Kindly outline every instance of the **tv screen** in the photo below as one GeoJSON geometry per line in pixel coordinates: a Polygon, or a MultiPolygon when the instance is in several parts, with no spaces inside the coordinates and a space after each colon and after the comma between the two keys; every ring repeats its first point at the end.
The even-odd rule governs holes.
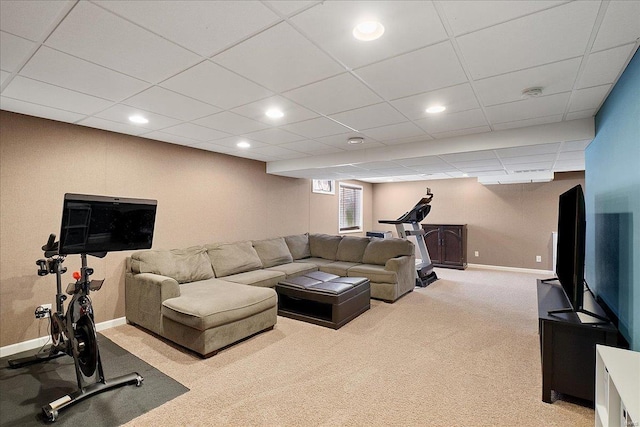
{"type": "Polygon", "coordinates": [[[559,196],[559,204],[556,270],[556,274],[574,310],[580,310],[583,304],[584,282],[585,247],[586,220],[584,195],[581,186],[577,185],[559,196]]]}
{"type": "Polygon", "coordinates": [[[64,200],[59,247],[59,254],[66,254],[97,253],[128,250],[149,249],[152,245],[157,203],[155,200],[135,199],[92,195],[70,194],[65,194],[64,200]]]}

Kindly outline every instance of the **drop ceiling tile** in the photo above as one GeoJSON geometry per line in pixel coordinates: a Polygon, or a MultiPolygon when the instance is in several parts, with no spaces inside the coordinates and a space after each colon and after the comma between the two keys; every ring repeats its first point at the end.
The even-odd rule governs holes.
{"type": "Polygon", "coordinates": [[[420,119],[414,122],[428,133],[436,133],[460,130],[484,126],[488,124],[481,109],[475,109],[466,111],[448,114],[444,113],[420,119]]]}
{"type": "Polygon", "coordinates": [[[198,56],[168,41],[89,2],[79,2],[46,41],[46,45],[106,67],[146,81],[156,83],[200,61],[198,56]]]}
{"type": "Polygon", "coordinates": [[[1,44],[0,55],[0,62],[2,69],[11,72],[15,72],[20,66],[31,54],[37,45],[29,40],[1,31],[0,32],[0,40],[1,44]]]}
{"type": "Polygon", "coordinates": [[[148,129],[122,123],[115,122],[96,117],[89,117],[85,119],[78,122],[77,124],[88,127],[100,129],[123,134],[135,135],[139,135],[143,133],[148,133],[148,129]]]}
{"type": "Polygon", "coordinates": [[[363,149],[367,149],[371,148],[382,147],[383,145],[378,142],[369,139],[365,137],[364,143],[360,144],[350,144],[347,142],[348,138],[357,136],[364,137],[364,135],[356,132],[348,132],[328,136],[315,138],[319,142],[329,145],[334,146],[346,151],[355,151],[363,149]]]}
{"type": "Polygon", "coordinates": [[[563,115],[561,114],[555,114],[557,115],[546,116],[529,119],[519,120],[508,122],[492,124],[493,130],[504,130],[537,125],[544,124],[554,123],[562,121],[563,115]]]}
{"type": "Polygon", "coordinates": [[[231,111],[245,117],[262,122],[270,126],[279,126],[287,124],[306,120],[319,117],[319,115],[306,108],[280,96],[274,96],[258,101],[234,109],[231,111]],[[269,118],[265,114],[270,108],[275,108],[280,110],[284,113],[284,117],[276,119],[269,118]]]}
{"type": "Polygon", "coordinates": [[[584,163],[585,158],[585,154],[584,150],[581,150],[577,151],[564,151],[559,153],[558,156],[557,160],[560,161],[574,160],[583,161],[584,163]]]}
{"type": "Polygon", "coordinates": [[[636,1],[612,1],[608,3],[606,14],[600,26],[592,48],[593,51],[604,49],[635,41],[640,37],[640,2],[636,1]]]}
{"type": "Polygon", "coordinates": [[[611,88],[612,84],[610,84],[578,90],[572,96],[569,110],[570,112],[587,110],[590,109],[598,109],[603,103],[611,88]]]}
{"type": "Polygon", "coordinates": [[[508,103],[491,106],[486,108],[487,116],[491,123],[499,123],[510,122],[538,117],[542,117],[564,113],[568,101],[570,96],[570,92],[563,93],[526,99],[508,103]]]}
{"type": "Polygon", "coordinates": [[[295,16],[290,20],[305,34],[349,67],[357,67],[445,40],[447,35],[435,9],[431,2],[417,1],[338,1],[334,2],[323,2],[295,16]],[[356,24],[366,20],[379,20],[385,28],[385,33],[379,39],[369,42],[362,42],[353,37],[352,32],[356,24]]]}
{"type": "Polygon", "coordinates": [[[299,122],[283,126],[282,128],[293,133],[309,138],[318,138],[326,136],[334,135],[343,133],[349,129],[339,124],[334,121],[324,117],[320,117],[318,118],[299,122]]]}
{"type": "Polygon", "coordinates": [[[582,74],[577,87],[579,89],[601,85],[615,82],[633,51],[635,44],[629,44],[627,45],[590,54],[588,58],[586,66],[582,74]]]}
{"type": "Polygon", "coordinates": [[[441,132],[436,132],[432,133],[432,136],[437,139],[447,138],[466,135],[474,134],[478,134],[491,131],[491,128],[488,126],[481,126],[465,129],[456,130],[441,132]]]}
{"type": "Polygon", "coordinates": [[[240,149],[234,149],[216,144],[211,142],[200,142],[192,147],[194,148],[218,153],[234,155],[238,157],[245,157],[243,154],[247,151],[240,149]]]}
{"type": "Polygon", "coordinates": [[[547,162],[552,163],[556,158],[556,153],[551,153],[547,154],[543,154],[520,156],[508,157],[500,158],[502,163],[505,165],[511,165],[524,164],[536,162],[547,162]]]}
{"type": "Polygon", "coordinates": [[[325,115],[353,109],[381,102],[383,100],[352,75],[348,72],[343,74],[326,79],[319,82],[298,88],[283,94],[284,96],[317,112],[325,115]]]}
{"type": "Polygon", "coordinates": [[[135,126],[151,130],[157,130],[179,124],[181,121],[161,115],[149,112],[141,109],[120,104],[117,104],[95,115],[96,117],[112,121],[135,126]],[[150,121],[145,124],[132,124],[129,119],[129,117],[135,115],[141,115],[150,121]]]}
{"type": "Polygon", "coordinates": [[[299,141],[305,138],[289,132],[282,129],[274,128],[270,128],[251,133],[247,133],[243,135],[251,139],[255,140],[269,144],[275,145],[290,142],[299,141]]]}
{"type": "Polygon", "coordinates": [[[170,143],[179,145],[188,146],[193,146],[197,145],[200,141],[195,140],[175,135],[170,134],[160,131],[152,131],[139,136],[146,138],[170,143]]]}
{"type": "Polygon", "coordinates": [[[12,73],[2,70],[0,70],[0,85],[4,84],[4,82],[8,79],[11,74],[12,73]]]}
{"type": "Polygon", "coordinates": [[[412,137],[423,136],[427,137],[425,133],[421,128],[410,122],[405,122],[403,123],[395,124],[377,127],[364,130],[361,132],[367,137],[372,138],[382,142],[385,142],[389,140],[395,140],[412,137]]]}
{"type": "Polygon", "coordinates": [[[155,1],[151,8],[146,1],[99,1],[97,4],[160,35],[165,38],[174,42],[203,56],[209,56],[244,39],[252,34],[277,22],[280,18],[262,3],[255,1],[155,1]],[[216,19],[212,24],[212,17],[224,17],[224,19],[216,19]]]}
{"type": "Polygon", "coordinates": [[[571,91],[573,87],[581,62],[580,58],[571,59],[528,69],[509,73],[476,81],[475,85],[479,98],[483,101],[483,105],[488,106],[509,102],[521,100],[523,90],[536,87],[542,88],[544,96],[564,92],[571,91]]]}
{"type": "Polygon", "coordinates": [[[20,75],[87,94],[115,101],[119,101],[143,90],[148,87],[148,83],[74,57],[47,47],[43,45],[20,71],[20,75]]]}
{"type": "Polygon", "coordinates": [[[496,170],[502,168],[502,163],[496,158],[488,159],[473,160],[461,161],[455,161],[451,162],[453,166],[461,170],[496,170]]]}
{"type": "Polygon", "coordinates": [[[268,147],[257,148],[254,150],[252,150],[252,153],[274,157],[280,159],[294,159],[299,158],[306,157],[306,155],[302,153],[287,149],[276,146],[266,146],[268,147]]]}
{"type": "Polygon", "coordinates": [[[548,161],[546,162],[534,162],[515,164],[505,165],[505,168],[510,172],[529,172],[547,170],[551,170],[554,163],[553,161],[548,161]]]}
{"type": "Polygon", "coordinates": [[[272,161],[282,160],[277,157],[260,154],[251,151],[247,151],[238,149],[239,150],[234,150],[226,154],[238,157],[245,158],[251,160],[260,161],[266,163],[272,161]]]}
{"type": "Polygon", "coordinates": [[[194,123],[234,135],[239,135],[245,133],[261,130],[269,127],[266,124],[247,118],[243,116],[226,111],[218,113],[194,121],[194,123]]]}
{"type": "MultiPolygon", "coordinates": [[[[353,165],[357,167],[364,169],[368,171],[373,170],[387,169],[391,169],[392,167],[397,168],[402,165],[397,164],[391,161],[379,161],[377,162],[369,162],[357,163],[353,165]]],[[[406,170],[406,168],[402,167],[402,170],[406,170]]]]}
{"type": "Polygon", "coordinates": [[[566,141],[561,144],[559,152],[570,151],[583,151],[591,142],[591,140],[578,140],[576,141],[566,141]]]}
{"type": "Polygon", "coordinates": [[[282,144],[279,145],[280,147],[303,153],[319,155],[322,154],[328,154],[341,152],[344,151],[336,147],[327,145],[313,140],[303,140],[282,144]]]}
{"type": "Polygon", "coordinates": [[[573,112],[570,112],[566,114],[566,120],[574,120],[595,117],[596,113],[597,113],[598,109],[588,109],[590,110],[585,110],[573,112]]]}
{"type": "Polygon", "coordinates": [[[111,106],[112,102],[99,98],[66,89],[20,76],[16,76],[3,91],[3,96],[49,107],[84,114],[92,114],[111,106]]]}
{"type": "Polygon", "coordinates": [[[281,92],[341,73],[345,70],[337,63],[296,31],[285,21],[213,57],[215,62],[248,78],[275,92],[281,92]]]}
{"type": "Polygon", "coordinates": [[[358,130],[366,129],[378,126],[382,126],[399,123],[408,121],[405,117],[387,103],[382,103],[339,113],[329,116],[333,119],[345,125],[358,130]]]}
{"type": "Polygon", "coordinates": [[[322,3],[319,1],[306,1],[298,0],[294,1],[288,0],[274,0],[272,1],[265,1],[264,3],[268,4],[278,11],[282,15],[288,16],[297,13],[303,9],[307,8],[315,4],[322,3]]]}
{"type": "Polygon", "coordinates": [[[426,134],[422,134],[424,135],[410,137],[406,137],[395,139],[386,139],[380,142],[387,146],[405,144],[417,142],[423,142],[435,139],[426,134]]]}
{"type": "Polygon", "coordinates": [[[553,170],[557,172],[570,171],[578,171],[585,170],[585,162],[578,160],[558,160],[554,165],[553,170]]]}
{"type": "Polygon", "coordinates": [[[210,141],[230,136],[227,133],[190,123],[183,123],[178,125],[163,129],[162,132],[200,141],[210,141]]]}
{"type": "Polygon", "coordinates": [[[1,96],[0,99],[0,109],[13,112],[65,122],[73,123],[87,116],[81,114],[40,105],[1,96]]]}
{"type": "Polygon", "coordinates": [[[497,156],[502,159],[514,157],[525,156],[530,156],[550,154],[555,154],[558,150],[560,146],[560,143],[549,143],[547,144],[541,144],[508,148],[501,149],[495,150],[497,156]]]}
{"type": "MultiPolygon", "coordinates": [[[[407,168],[399,167],[394,167],[392,168],[375,169],[375,173],[379,174],[383,176],[398,176],[411,175],[415,174],[415,171],[407,168]]],[[[368,170],[365,174],[369,174],[368,170]]]]}
{"type": "Polygon", "coordinates": [[[191,98],[176,93],[160,87],[155,86],[122,102],[122,103],[141,109],[181,120],[192,120],[206,116],[221,111],[218,108],[191,98]]]}
{"type": "Polygon", "coordinates": [[[440,2],[443,8],[450,25],[455,35],[459,35],[477,30],[537,12],[566,2],[564,1],[512,1],[508,2],[502,1],[484,1],[470,0],[462,1],[461,0],[440,2]]]}
{"type": "Polygon", "coordinates": [[[421,49],[380,62],[355,70],[355,73],[359,76],[380,95],[389,100],[409,96],[417,93],[430,91],[466,82],[467,78],[450,43],[446,42],[421,49]]]}
{"type": "Polygon", "coordinates": [[[486,160],[492,161],[497,158],[493,150],[484,150],[480,151],[466,152],[440,155],[439,157],[443,160],[447,162],[454,163],[471,161],[486,160]]]}
{"type": "Polygon", "coordinates": [[[205,61],[163,82],[160,86],[219,107],[223,109],[228,109],[271,96],[272,92],[248,80],[209,61],[205,61]]]}
{"type": "Polygon", "coordinates": [[[436,173],[444,173],[458,170],[454,166],[447,164],[428,164],[426,165],[417,165],[411,166],[411,169],[419,173],[427,173],[431,174],[436,173]]]}
{"type": "Polygon", "coordinates": [[[438,156],[423,156],[421,157],[409,158],[394,160],[394,162],[406,167],[422,166],[435,165],[447,165],[447,163],[438,156]]]}
{"type": "Polygon", "coordinates": [[[583,55],[599,8],[599,2],[572,2],[566,4],[458,37],[457,41],[474,79],[479,79],[583,55]]]}
{"type": "Polygon", "coordinates": [[[28,1],[11,1],[3,0],[0,4],[0,30],[34,41],[40,42],[69,9],[74,5],[75,1],[52,1],[48,0],[36,1],[32,0],[28,1]]]}
{"type": "Polygon", "coordinates": [[[411,120],[432,116],[425,111],[428,107],[440,105],[445,106],[448,113],[474,109],[480,107],[470,84],[469,83],[459,85],[398,99],[390,103],[411,120]]]}

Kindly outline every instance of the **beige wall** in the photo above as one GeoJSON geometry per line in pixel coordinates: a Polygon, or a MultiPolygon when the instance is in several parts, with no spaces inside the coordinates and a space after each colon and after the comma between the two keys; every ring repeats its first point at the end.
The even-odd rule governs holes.
{"type": "Polygon", "coordinates": [[[400,183],[375,184],[373,190],[373,218],[376,229],[396,231],[393,226],[378,224],[379,219],[395,219],[414,206],[429,186],[434,194],[431,212],[423,224],[468,224],[467,259],[469,263],[534,269],[553,270],[551,233],[557,229],[558,197],[561,193],[578,184],[584,185],[584,172],[556,174],[554,181],[547,183],[493,185],[483,186],[474,178],[468,178],[400,183]],[[542,263],[536,263],[536,255],[542,256],[542,263]],[[475,251],[479,251],[479,257],[474,256],[475,251]]]}
{"type": "MultiPolygon", "coordinates": [[[[0,111],[0,347],[47,335],[47,320],[35,320],[33,313],[38,304],[55,303],[55,278],[51,275],[39,278],[35,261],[43,256],[41,248],[50,233],[59,234],[64,192],[158,199],[158,209],[153,248],[177,248],[212,242],[258,239],[310,231],[337,234],[338,195],[311,194],[310,180],[280,177],[266,174],[264,163],[100,130],[0,111]]],[[[124,260],[131,252],[112,252],[105,259],[89,258],[89,265],[95,269],[94,278],[106,278],[103,289],[92,294],[97,322],[124,317],[124,260]]],[[[65,283],[72,281],[71,272],[80,268],[80,256],[68,256],[64,264],[70,271],[62,277],[65,283]]],[[[365,184],[365,222],[371,223],[371,185],[365,184]]]]}

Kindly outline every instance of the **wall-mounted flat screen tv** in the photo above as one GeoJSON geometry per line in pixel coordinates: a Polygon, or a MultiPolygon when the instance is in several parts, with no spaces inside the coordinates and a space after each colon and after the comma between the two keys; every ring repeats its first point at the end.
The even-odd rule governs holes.
{"type": "Polygon", "coordinates": [[[73,194],[67,193],[64,198],[59,247],[59,254],[103,253],[108,252],[144,249],[148,249],[152,247],[157,204],[156,200],[139,199],[93,195],[73,194]]]}
{"type": "Polygon", "coordinates": [[[581,186],[577,185],[559,196],[558,231],[556,269],[556,274],[574,310],[578,311],[583,307],[584,284],[586,220],[584,193],[581,186]]]}

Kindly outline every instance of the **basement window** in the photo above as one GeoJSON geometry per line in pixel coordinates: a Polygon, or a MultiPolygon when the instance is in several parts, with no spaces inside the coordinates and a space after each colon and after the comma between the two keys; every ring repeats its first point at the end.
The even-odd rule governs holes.
{"type": "Polygon", "coordinates": [[[363,221],[362,217],[363,207],[363,187],[355,185],[339,183],[339,233],[358,232],[363,231],[363,221]]]}

